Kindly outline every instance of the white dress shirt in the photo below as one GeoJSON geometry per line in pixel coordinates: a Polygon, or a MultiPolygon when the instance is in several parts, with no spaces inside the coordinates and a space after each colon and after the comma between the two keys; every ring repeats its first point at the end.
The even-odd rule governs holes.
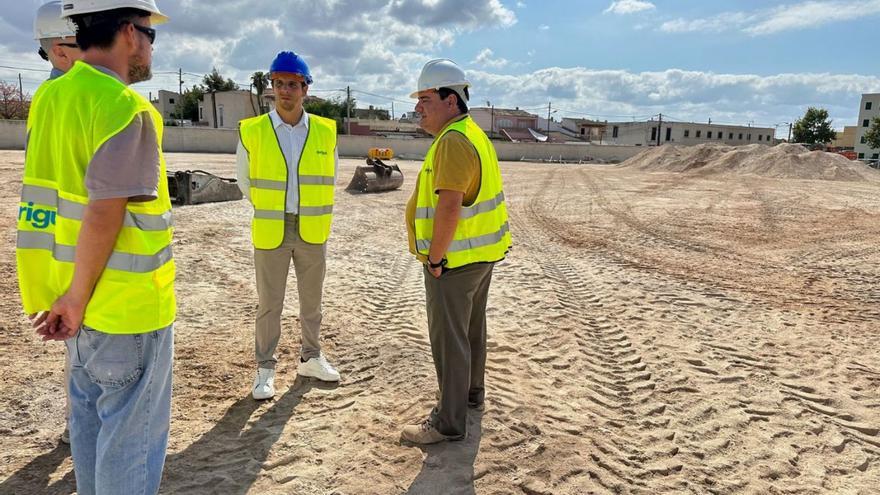
{"type": "MultiPolygon", "coordinates": [[[[269,114],[288,169],[288,179],[286,205],[285,211],[289,213],[298,214],[299,200],[298,175],[298,166],[308,133],[309,127],[309,120],[308,115],[304,110],[300,120],[297,124],[292,126],[284,122],[276,110],[272,110],[269,114]]],[[[249,196],[250,179],[249,174],[249,161],[248,152],[239,140],[237,151],[237,165],[238,185],[245,197],[249,196]]],[[[334,149],[335,166],[334,175],[338,175],[338,149],[334,149]]]]}

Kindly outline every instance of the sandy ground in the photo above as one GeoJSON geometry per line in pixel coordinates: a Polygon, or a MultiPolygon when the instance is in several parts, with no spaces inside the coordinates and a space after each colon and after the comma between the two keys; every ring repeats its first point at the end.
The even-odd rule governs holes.
{"type": "MultiPolygon", "coordinates": [[[[375,195],[352,195],[343,191],[357,160],[342,160],[325,293],[324,349],[343,375],[334,387],[296,378],[298,335],[296,290],[288,289],[276,400],[257,404],[248,395],[253,373],[252,331],[256,300],[248,225],[249,206],[244,202],[184,207],[175,210],[179,308],[172,426],[163,493],[280,494],[516,493],[535,494],[634,493],[870,494],[880,485],[880,181],[842,182],[742,177],[711,178],[601,166],[504,163],[503,168],[515,246],[508,260],[496,267],[490,299],[487,410],[471,414],[468,440],[421,448],[399,443],[399,427],[425,417],[436,386],[427,337],[422,273],[406,250],[403,210],[419,164],[401,161],[406,177],[404,190],[375,195]]],[[[0,493],[71,493],[75,489],[69,450],[56,442],[63,427],[62,347],[37,341],[20,310],[14,268],[14,213],[17,209],[23,153],[0,152],[0,200],[6,213],[0,220],[0,356],[0,493]]],[[[232,155],[169,155],[170,169],[200,168],[230,175],[235,167],[232,155]]]]}

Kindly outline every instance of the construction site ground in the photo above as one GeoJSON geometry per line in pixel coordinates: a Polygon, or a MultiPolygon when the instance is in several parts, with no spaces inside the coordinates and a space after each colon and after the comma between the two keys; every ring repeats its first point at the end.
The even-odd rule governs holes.
{"type": "MultiPolygon", "coordinates": [[[[249,224],[251,209],[246,201],[175,208],[178,316],[175,328],[174,409],[162,493],[283,494],[533,494],[638,493],[870,494],[880,482],[880,181],[803,180],[745,175],[704,176],[603,165],[502,163],[514,246],[507,260],[496,266],[490,295],[486,411],[470,413],[467,440],[422,447],[399,443],[400,427],[424,419],[434,402],[435,377],[427,335],[422,268],[407,251],[403,212],[420,164],[395,160],[407,178],[402,190],[367,196],[343,191],[359,160],[343,159],[340,167],[324,297],[323,350],[343,376],[337,387],[296,377],[299,342],[297,294],[291,273],[285,308],[275,400],[256,403],[249,394],[254,373],[253,334],[256,298],[249,224]]],[[[71,493],[76,489],[68,447],[57,442],[64,425],[63,345],[38,341],[21,309],[15,271],[15,235],[24,153],[0,151],[0,291],[0,493],[71,493]]],[[[227,176],[235,175],[233,155],[169,154],[169,170],[202,169],[227,176]]]]}

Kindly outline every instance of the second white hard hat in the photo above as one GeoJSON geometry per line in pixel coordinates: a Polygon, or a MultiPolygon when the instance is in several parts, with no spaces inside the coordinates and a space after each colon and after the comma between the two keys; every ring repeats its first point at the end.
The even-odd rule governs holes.
{"type": "Polygon", "coordinates": [[[416,91],[409,96],[412,98],[417,98],[419,92],[446,87],[455,90],[458,95],[466,101],[468,100],[464,95],[464,88],[469,87],[470,83],[467,80],[464,72],[459,66],[449,59],[435,59],[426,63],[420,74],[416,91]]]}
{"type": "Polygon", "coordinates": [[[122,8],[135,8],[151,13],[151,25],[161,24],[168,21],[168,17],[161,13],[154,0],[63,0],[62,17],[100,12],[122,8]]]}
{"type": "Polygon", "coordinates": [[[60,0],[54,0],[41,6],[37,11],[34,23],[34,39],[37,40],[59,38],[76,37],[75,28],[69,20],[61,17],[62,7],[60,0]]]}

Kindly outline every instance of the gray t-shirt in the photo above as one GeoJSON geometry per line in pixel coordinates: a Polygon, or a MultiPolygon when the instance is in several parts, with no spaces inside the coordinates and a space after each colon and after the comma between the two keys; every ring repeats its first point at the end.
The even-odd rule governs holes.
{"type": "MultiPolygon", "coordinates": [[[[146,111],[136,115],[126,128],[106,141],[98,150],[92,158],[86,172],[85,184],[91,200],[122,198],[129,198],[133,201],[148,201],[158,197],[159,174],[160,166],[157,135],[151,115],[146,111]]],[[[96,65],[95,69],[122,80],[115,72],[96,65]]]]}

